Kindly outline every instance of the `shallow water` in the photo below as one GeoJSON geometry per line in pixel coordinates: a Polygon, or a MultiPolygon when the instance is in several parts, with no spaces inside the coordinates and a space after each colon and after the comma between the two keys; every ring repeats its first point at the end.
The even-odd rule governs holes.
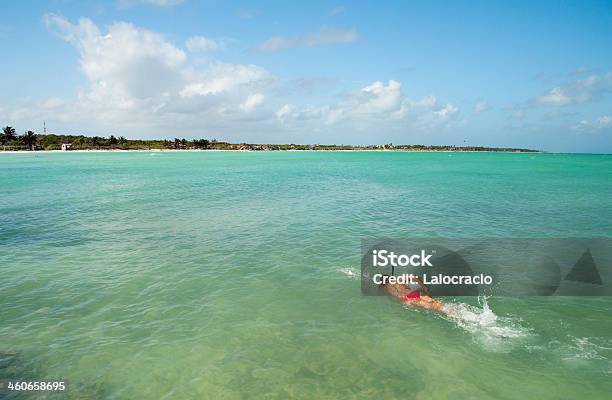
{"type": "Polygon", "coordinates": [[[451,237],[612,237],[612,155],[323,152],[258,152],[118,153],[0,154],[1,185],[0,210],[0,377],[66,378],[71,386],[67,398],[140,399],[364,398],[465,399],[606,399],[612,391],[612,323],[610,298],[452,298],[453,316],[445,317],[407,308],[389,298],[362,297],[359,284],[359,254],[361,237],[447,236],[451,237]]]}

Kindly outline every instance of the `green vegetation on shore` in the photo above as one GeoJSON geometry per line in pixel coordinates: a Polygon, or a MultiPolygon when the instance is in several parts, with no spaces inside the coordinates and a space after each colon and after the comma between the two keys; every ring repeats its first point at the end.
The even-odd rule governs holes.
{"type": "Polygon", "coordinates": [[[344,145],[326,145],[316,144],[312,145],[298,144],[268,144],[230,143],[216,140],[196,139],[151,140],[127,139],[122,136],[116,137],[112,134],[107,138],[97,136],[44,134],[36,134],[32,131],[27,131],[23,135],[17,136],[13,127],[5,126],[0,135],[0,150],[10,151],[21,150],[62,150],[62,144],[68,145],[68,150],[148,150],[152,149],[169,150],[205,149],[216,150],[253,150],[258,151],[281,150],[393,150],[416,151],[491,151],[514,152],[537,152],[537,150],[514,148],[497,148],[477,146],[466,146],[400,145],[393,144],[360,146],[344,145]]]}

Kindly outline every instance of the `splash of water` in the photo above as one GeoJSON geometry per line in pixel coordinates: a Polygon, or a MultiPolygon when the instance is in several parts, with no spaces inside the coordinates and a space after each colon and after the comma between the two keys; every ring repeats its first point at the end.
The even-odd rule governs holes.
{"type": "Polygon", "coordinates": [[[444,306],[444,312],[443,317],[462,329],[472,334],[476,340],[490,350],[499,351],[503,351],[508,349],[513,340],[524,338],[529,335],[529,331],[518,323],[517,318],[497,316],[491,309],[487,302],[487,298],[483,296],[479,296],[478,300],[479,306],[474,306],[463,303],[449,303],[444,306]]]}

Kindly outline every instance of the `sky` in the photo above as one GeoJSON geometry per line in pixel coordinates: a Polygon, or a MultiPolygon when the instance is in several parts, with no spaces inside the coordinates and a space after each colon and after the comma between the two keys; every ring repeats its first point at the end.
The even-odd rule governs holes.
{"type": "Polygon", "coordinates": [[[0,48],[5,62],[0,63],[0,126],[13,125],[19,133],[30,129],[42,134],[44,120],[49,133],[124,136],[128,138],[205,138],[236,142],[269,143],[372,144],[420,144],[522,147],[564,152],[612,152],[612,3],[587,1],[510,1],[266,2],[201,1],[189,0],[135,0],[93,1],[55,0],[0,3],[0,48]]]}

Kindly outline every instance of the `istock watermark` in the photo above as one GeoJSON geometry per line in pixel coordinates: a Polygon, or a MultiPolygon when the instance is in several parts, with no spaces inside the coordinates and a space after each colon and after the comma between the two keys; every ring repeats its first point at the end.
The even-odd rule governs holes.
{"type": "Polygon", "coordinates": [[[425,284],[434,296],[470,296],[487,295],[510,296],[612,296],[612,238],[486,238],[482,239],[432,238],[373,239],[362,239],[361,266],[361,286],[363,295],[382,295],[381,286],[388,283],[412,285],[419,283],[425,284]]]}

